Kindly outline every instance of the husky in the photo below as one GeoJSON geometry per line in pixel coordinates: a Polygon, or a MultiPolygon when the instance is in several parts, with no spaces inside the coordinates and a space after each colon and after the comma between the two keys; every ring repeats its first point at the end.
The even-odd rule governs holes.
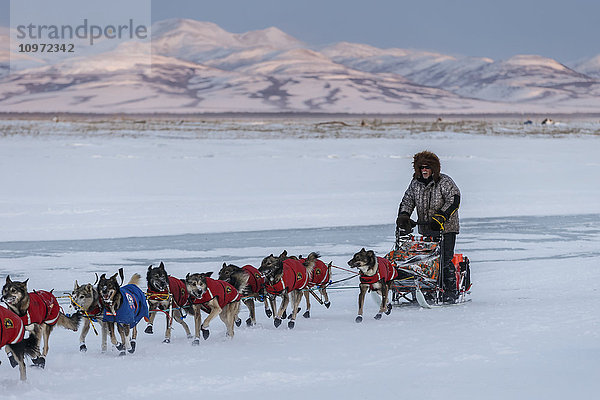
{"type": "Polygon", "coordinates": [[[79,285],[77,279],[74,284],[74,288],[71,297],[71,304],[82,316],[84,321],[81,333],[80,334],[80,352],[87,352],[87,348],[85,340],[91,325],[95,321],[100,322],[102,333],[103,342],[101,347],[103,352],[106,352],[107,348],[106,333],[106,325],[102,319],[102,308],[100,303],[98,290],[90,283],[79,285]]]}
{"type": "Polygon", "coordinates": [[[38,339],[32,332],[26,340],[24,337],[26,330],[22,319],[12,311],[0,305],[0,348],[5,347],[10,363],[13,368],[19,365],[20,377],[22,381],[26,380],[25,354],[33,359],[39,357],[38,339]]]}
{"type": "Polygon", "coordinates": [[[5,284],[2,289],[2,300],[7,304],[8,308],[16,314],[22,319],[25,326],[32,325],[32,329],[37,340],[38,347],[43,336],[44,342],[43,350],[40,355],[32,360],[33,364],[41,368],[45,368],[45,358],[47,355],[49,347],[48,343],[50,335],[55,325],[58,325],[73,331],[77,331],[81,317],[80,314],[76,313],[68,317],[60,311],[60,307],[56,298],[51,292],[41,290],[39,291],[28,292],[27,287],[28,279],[22,282],[16,281],[12,281],[8,275],[5,284]]]}
{"type": "Polygon", "coordinates": [[[307,309],[303,314],[303,318],[310,318],[310,311],[311,307],[310,303],[309,296],[315,288],[319,290],[322,300],[318,298],[316,299],[327,308],[331,306],[326,288],[329,282],[331,275],[331,269],[332,263],[326,264],[323,261],[319,260],[320,254],[313,252],[304,260],[302,260],[305,267],[313,269],[310,275],[308,285],[309,291],[304,291],[307,309]]]}
{"type": "MultiPolygon", "coordinates": [[[[132,355],[136,350],[137,324],[142,318],[149,318],[148,308],[145,295],[138,285],[141,278],[139,274],[135,273],[132,277],[127,285],[120,287],[117,281],[117,272],[108,279],[104,274],[100,277],[98,285],[98,290],[100,297],[100,302],[103,308],[103,320],[107,325],[107,329],[110,334],[111,342],[119,351],[121,356],[125,355],[127,350],[132,355]],[[114,331],[115,322],[122,341],[118,344],[114,331]]],[[[106,331],[103,329],[103,344],[106,340],[106,331]]]]}
{"type": "Polygon", "coordinates": [[[379,311],[374,318],[380,320],[383,312],[388,316],[391,312],[392,307],[388,300],[389,292],[391,288],[391,282],[398,276],[398,272],[388,260],[380,257],[376,257],[375,253],[371,250],[368,251],[363,248],[357,253],[353,257],[348,263],[348,266],[359,269],[360,279],[360,290],[358,302],[359,304],[358,315],[355,320],[356,324],[362,322],[362,318],[365,294],[369,291],[375,291],[380,295],[382,300],[379,311]]]}
{"type": "MultiPolygon", "coordinates": [[[[243,301],[249,311],[249,317],[246,321],[246,326],[256,326],[255,300],[262,301],[265,299],[265,283],[264,278],[257,268],[250,265],[245,265],[241,267],[231,264],[224,263],[219,273],[219,279],[229,282],[235,287],[246,287],[241,291],[243,301]]],[[[264,303],[266,315],[269,317],[273,314],[269,307],[269,302],[265,300],[264,303]]]]}
{"type": "Polygon", "coordinates": [[[271,255],[263,259],[259,270],[265,277],[266,292],[274,296],[281,296],[283,299],[278,311],[274,317],[274,323],[275,327],[279,327],[284,317],[284,313],[290,300],[289,296],[291,293],[292,299],[292,312],[288,326],[289,329],[293,329],[295,325],[295,321],[298,311],[298,307],[303,295],[303,291],[308,285],[309,277],[312,272],[314,265],[305,266],[297,257],[288,257],[287,252],[285,250],[277,257],[271,255]]]}
{"type": "MultiPolygon", "coordinates": [[[[238,320],[239,305],[241,297],[240,293],[237,288],[227,282],[210,278],[212,272],[206,273],[195,273],[186,275],[186,287],[191,297],[192,309],[194,315],[195,325],[195,337],[192,343],[194,345],[199,345],[200,331],[206,341],[209,336],[209,325],[212,319],[218,315],[225,325],[227,329],[227,336],[232,338],[234,335],[234,325],[238,320]],[[201,310],[209,314],[202,323],[200,311],[201,310]]],[[[243,287],[238,288],[243,291],[243,287]]]]}
{"type": "Polygon", "coordinates": [[[172,318],[183,326],[186,333],[187,338],[191,339],[192,335],[188,326],[183,319],[183,314],[182,309],[187,303],[189,295],[184,281],[168,275],[165,269],[163,261],[159,266],[155,268],[151,265],[148,267],[147,274],[148,299],[150,311],[150,317],[144,333],[153,334],[153,323],[158,311],[165,311],[166,319],[166,328],[165,337],[162,343],[171,343],[172,318]]]}

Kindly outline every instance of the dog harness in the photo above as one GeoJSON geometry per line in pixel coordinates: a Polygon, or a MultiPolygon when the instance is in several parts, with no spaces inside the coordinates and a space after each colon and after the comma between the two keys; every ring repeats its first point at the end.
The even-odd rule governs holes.
{"type": "Polygon", "coordinates": [[[178,307],[183,307],[188,301],[189,294],[183,280],[170,276],[169,277],[169,289],[164,291],[155,291],[148,288],[147,292],[149,296],[148,295],[148,300],[158,301],[162,301],[166,299],[169,293],[173,296],[173,300],[178,307]]]}
{"type": "Polygon", "coordinates": [[[109,312],[107,309],[104,310],[103,321],[108,322],[115,322],[128,325],[133,328],[143,318],[149,318],[149,311],[145,295],[141,289],[136,285],[132,284],[128,284],[120,288],[120,292],[122,296],[122,303],[118,310],[114,314],[109,312]]]}
{"type": "Polygon", "coordinates": [[[21,318],[16,314],[10,310],[0,305],[0,348],[6,345],[10,345],[15,344],[23,340],[25,331],[24,324],[21,318]]]}
{"type": "MultiPolygon", "coordinates": [[[[224,307],[228,304],[241,299],[241,296],[235,287],[226,281],[213,279],[206,276],[206,290],[200,298],[196,298],[192,300],[192,304],[200,304],[202,305],[208,302],[216,297],[220,308],[224,307]]],[[[203,311],[210,312],[206,306],[203,306],[203,311]]]]}
{"type": "Polygon", "coordinates": [[[266,289],[270,294],[279,295],[285,290],[289,293],[295,290],[299,290],[303,289],[307,286],[309,279],[306,269],[301,261],[293,259],[287,259],[283,261],[283,274],[281,279],[273,285],[266,284],[266,289]]]}
{"type": "Polygon", "coordinates": [[[40,324],[44,323],[51,326],[55,325],[59,317],[60,307],[56,297],[50,292],[41,290],[29,293],[30,304],[28,309],[24,316],[20,317],[25,325],[28,325],[34,323],[40,324]]]}
{"type": "Polygon", "coordinates": [[[398,276],[398,272],[394,267],[389,260],[381,257],[376,257],[378,265],[377,271],[374,275],[370,276],[366,276],[361,274],[360,279],[361,284],[370,284],[370,291],[373,285],[381,280],[388,282],[394,279],[398,276]]]}
{"type": "Polygon", "coordinates": [[[261,273],[256,268],[251,265],[246,265],[241,268],[249,274],[248,284],[250,289],[250,293],[259,293],[265,285],[265,280],[261,273]]]}

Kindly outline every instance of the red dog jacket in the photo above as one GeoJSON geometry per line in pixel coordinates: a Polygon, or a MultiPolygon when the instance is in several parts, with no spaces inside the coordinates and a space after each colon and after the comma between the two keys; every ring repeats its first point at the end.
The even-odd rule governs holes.
{"type": "Polygon", "coordinates": [[[307,286],[309,279],[306,269],[301,261],[293,259],[287,259],[283,261],[283,275],[280,281],[277,282],[273,285],[266,285],[266,289],[270,294],[279,295],[285,290],[289,293],[294,290],[298,290],[303,289],[307,286]]]}
{"type": "Polygon", "coordinates": [[[0,348],[6,345],[15,344],[23,340],[24,334],[25,333],[24,324],[21,318],[16,314],[10,310],[1,306],[0,307],[0,348]]]}
{"type": "Polygon", "coordinates": [[[59,315],[60,307],[56,298],[51,292],[39,290],[39,291],[29,292],[30,303],[29,307],[25,315],[21,317],[25,325],[36,323],[38,324],[45,323],[52,326],[57,322],[59,315]]]}
{"type": "Polygon", "coordinates": [[[148,300],[160,301],[166,299],[168,294],[172,294],[175,304],[179,307],[183,307],[188,301],[189,294],[186,287],[185,282],[180,279],[170,276],[169,277],[169,291],[154,291],[148,288],[147,292],[149,295],[148,300]]]}
{"type": "Polygon", "coordinates": [[[227,282],[221,280],[217,280],[207,277],[206,282],[207,288],[201,297],[193,300],[193,304],[203,304],[208,302],[212,299],[216,297],[219,305],[222,308],[229,303],[240,300],[241,296],[235,287],[227,282]]]}
{"type": "Polygon", "coordinates": [[[372,285],[380,281],[380,280],[384,280],[384,282],[388,282],[394,279],[398,276],[398,273],[389,260],[381,257],[376,257],[378,265],[377,273],[372,276],[365,276],[361,275],[360,280],[361,284],[369,284],[372,290],[372,285]]]}
{"type": "Polygon", "coordinates": [[[249,274],[248,284],[250,289],[250,293],[259,293],[265,285],[265,281],[264,278],[258,269],[250,265],[246,265],[241,268],[249,274]]]}

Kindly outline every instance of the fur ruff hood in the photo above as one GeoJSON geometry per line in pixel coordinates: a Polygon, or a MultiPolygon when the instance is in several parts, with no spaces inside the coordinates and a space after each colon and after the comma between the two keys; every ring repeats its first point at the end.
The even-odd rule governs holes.
{"type": "Polygon", "coordinates": [[[414,155],[413,159],[413,163],[414,173],[413,178],[418,179],[422,179],[421,171],[420,170],[420,166],[425,165],[429,165],[432,169],[432,177],[435,182],[439,182],[440,178],[441,168],[440,160],[435,153],[427,151],[423,151],[414,155]]]}

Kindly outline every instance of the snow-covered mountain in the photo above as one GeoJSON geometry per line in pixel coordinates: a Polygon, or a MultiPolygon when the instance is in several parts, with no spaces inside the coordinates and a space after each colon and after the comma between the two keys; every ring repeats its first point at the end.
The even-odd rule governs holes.
{"type": "MultiPolygon", "coordinates": [[[[135,43],[125,43],[108,52],[8,73],[8,53],[0,51],[0,111],[15,112],[163,112],[192,113],[215,112],[297,112],[386,113],[563,112],[600,112],[600,74],[598,59],[583,60],[570,68],[551,59],[530,55],[519,55],[506,60],[496,61],[486,58],[459,57],[417,50],[381,49],[366,45],[342,42],[321,49],[313,48],[274,27],[243,33],[230,33],[213,23],[182,19],[171,19],[155,23],[152,28],[152,46],[135,43]]],[[[0,32],[0,44],[7,39],[7,30],[0,32]]]]}

